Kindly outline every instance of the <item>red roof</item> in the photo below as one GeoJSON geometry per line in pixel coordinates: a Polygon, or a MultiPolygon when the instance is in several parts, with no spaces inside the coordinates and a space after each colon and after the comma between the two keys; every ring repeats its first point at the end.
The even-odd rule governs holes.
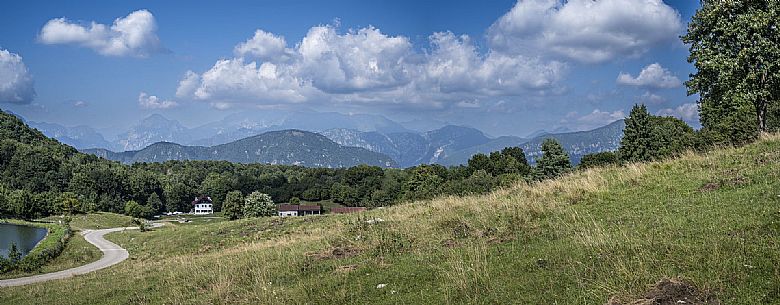
{"type": "Polygon", "coordinates": [[[299,211],[320,211],[321,209],[322,208],[318,205],[299,205],[299,211]]]}
{"type": "Polygon", "coordinates": [[[321,211],[321,207],[317,205],[296,205],[282,204],[277,206],[278,210],[283,212],[288,211],[321,211]]]}

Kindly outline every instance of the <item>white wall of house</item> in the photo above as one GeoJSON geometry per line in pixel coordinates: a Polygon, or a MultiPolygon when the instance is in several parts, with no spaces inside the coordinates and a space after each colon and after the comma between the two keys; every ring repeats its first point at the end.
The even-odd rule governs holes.
{"type": "Polygon", "coordinates": [[[198,215],[207,214],[212,214],[213,212],[212,204],[196,204],[194,209],[194,213],[198,215]]]}
{"type": "Polygon", "coordinates": [[[290,216],[297,216],[297,211],[280,211],[279,210],[278,215],[283,217],[290,216]]]}

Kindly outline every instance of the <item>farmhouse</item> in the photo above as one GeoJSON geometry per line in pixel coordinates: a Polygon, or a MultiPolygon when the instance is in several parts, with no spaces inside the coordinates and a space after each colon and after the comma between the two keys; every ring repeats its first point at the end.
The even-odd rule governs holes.
{"type": "Polygon", "coordinates": [[[194,212],[194,214],[198,215],[213,214],[213,206],[212,199],[207,196],[201,196],[195,198],[192,203],[194,212]]]}
{"type": "Polygon", "coordinates": [[[317,205],[296,205],[282,204],[277,206],[278,211],[278,215],[283,217],[288,216],[298,216],[313,215],[317,215],[321,214],[321,207],[317,205]]]}

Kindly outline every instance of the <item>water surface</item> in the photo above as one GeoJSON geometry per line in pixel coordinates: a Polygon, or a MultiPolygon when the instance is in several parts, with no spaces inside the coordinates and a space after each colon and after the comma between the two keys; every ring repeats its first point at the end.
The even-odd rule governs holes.
{"type": "Polygon", "coordinates": [[[7,258],[12,243],[16,244],[18,250],[24,255],[30,252],[35,246],[35,245],[45,237],[47,233],[46,229],[42,228],[20,225],[0,223],[0,256],[7,258]]]}

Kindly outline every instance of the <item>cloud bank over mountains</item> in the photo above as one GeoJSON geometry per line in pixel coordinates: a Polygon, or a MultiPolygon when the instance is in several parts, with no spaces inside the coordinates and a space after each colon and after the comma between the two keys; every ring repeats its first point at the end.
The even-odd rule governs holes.
{"type": "MultiPolygon", "coordinates": [[[[313,26],[301,40],[292,45],[282,36],[259,29],[245,41],[238,43],[233,50],[233,57],[218,60],[210,69],[200,72],[188,71],[180,81],[176,92],[177,98],[207,102],[219,109],[241,106],[292,104],[340,103],[349,105],[402,106],[411,109],[473,108],[483,101],[496,102],[503,97],[559,95],[567,91],[563,82],[571,66],[579,64],[597,64],[623,57],[637,57],[655,46],[675,42],[684,25],[678,12],[660,0],[569,0],[521,0],[507,13],[494,22],[486,32],[487,47],[483,49],[476,45],[471,37],[450,32],[433,32],[427,39],[428,45],[417,49],[408,37],[389,35],[372,26],[344,31],[333,25],[313,26]]],[[[621,74],[617,82],[627,85],[652,88],[672,88],[680,85],[680,81],[659,65],[647,66],[635,79],[628,74],[621,74]]]]}

